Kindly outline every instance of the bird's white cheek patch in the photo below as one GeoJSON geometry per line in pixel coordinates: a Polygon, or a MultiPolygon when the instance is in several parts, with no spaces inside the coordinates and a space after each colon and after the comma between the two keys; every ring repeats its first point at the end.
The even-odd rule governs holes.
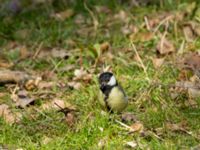
{"type": "Polygon", "coordinates": [[[114,76],[113,75],[110,79],[110,80],[107,84],[111,86],[117,85],[116,84],[116,80],[114,76]]]}

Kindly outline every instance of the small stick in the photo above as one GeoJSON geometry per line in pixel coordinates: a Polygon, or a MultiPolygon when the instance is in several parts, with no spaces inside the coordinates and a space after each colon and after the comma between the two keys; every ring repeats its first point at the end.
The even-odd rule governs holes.
{"type": "Polygon", "coordinates": [[[140,56],[139,55],[135,46],[132,41],[131,44],[131,45],[140,63],[143,69],[145,74],[146,74],[148,82],[149,80],[150,82],[149,76],[148,78],[147,70],[140,56]]]}
{"type": "Polygon", "coordinates": [[[43,42],[41,42],[36,50],[36,51],[32,58],[35,59],[36,59],[36,58],[40,52],[41,50],[41,48],[43,44],[43,42]]]}
{"type": "Polygon", "coordinates": [[[129,130],[131,130],[131,127],[117,120],[114,121],[118,123],[119,123],[119,124],[129,130]]]}
{"type": "Polygon", "coordinates": [[[148,18],[145,16],[144,18],[146,26],[149,31],[151,31],[151,29],[149,23],[148,18]]]}

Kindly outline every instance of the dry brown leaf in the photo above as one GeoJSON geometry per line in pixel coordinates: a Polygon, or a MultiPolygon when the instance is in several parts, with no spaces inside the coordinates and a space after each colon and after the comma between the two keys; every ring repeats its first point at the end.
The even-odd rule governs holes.
{"type": "Polygon", "coordinates": [[[86,82],[87,82],[91,81],[92,77],[92,74],[88,73],[87,71],[82,68],[80,69],[76,69],[74,72],[74,76],[76,76],[72,79],[75,81],[82,80],[86,82]]]}
{"type": "Polygon", "coordinates": [[[193,54],[189,54],[184,60],[181,67],[183,68],[192,70],[194,74],[198,76],[199,78],[200,76],[200,55],[196,53],[191,53],[193,54]]]}
{"type": "Polygon", "coordinates": [[[50,89],[52,88],[57,84],[54,82],[40,81],[37,86],[37,88],[42,89],[50,89]]]}
{"type": "Polygon", "coordinates": [[[114,18],[117,20],[119,20],[126,23],[129,22],[130,18],[128,15],[124,10],[120,10],[117,14],[114,15],[114,18]]]}
{"type": "Polygon", "coordinates": [[[31,98],[28,94],[28,92],[24,90],[19,90],[21,91],[16,92],[18,91],[12,93],[11,98],[16,104],[15,104],[17,107],[24,108],[29,105],[35,101],[35,98],[31,98]]]}
{"type": "Polygon", "coordinates": [[[3,56],[5,55],[0,52],[0,68],[7,68],[5,69],[13,67],[14,64],[7,59],[6,56],[3,56]]]}
{"type": "Polygon", "coordinates": [[[24,86],[27,90],[31,90],[37,88],[42,79],[41,77],[36,77],[35,79],[31,79],[27,80],[24,86]]]}
{"type": "Polygon", "coordinates": [[[40,50],[39,54],[36,56],[41,59],[46,59],[51,57],[56,58],[67,59],[70,55],[69,51],[68,53],[67,51],[68,50],[55,48],[51,49],[46,48],[41,50],[40,50]]]}
{"type": "Polygon", "coordinates": [[[167,129],[171,130],[172,131],[179,131],[188,132],[187,129],[187,122],[183,121],[182,122],[175,124],[177,123],[170,123],[168,122],[165,124],[167,129]]]}
{"type": "Polygon", "coordinates": [[[193,42],[195,39],[195,35],[194,35],[192,30],[190,26],[184,26],[183,28],[183,32],[185,36],[186,41],[189,42],[193,42]]]}
{"type": "Polygon", "coordinates": [[[76,110],[76,108],[71,104],[60,99],[56,98],[51,101],[42,105],[42,107],[41,105],[42,109],[47,110],[53,109],[58,111],[63,109],[67,108],[71,110],[76,110]]]}
{"type": "Polygon", "coordinates": [[[78,90],[80,90],[82,88],[82,84],[81,83],[76,81],[71,81],[73,82],[68,82],[67,85],[71,88],[78,90]]]}
{"type": "Polygon", "coordinates": [[[132,36],[136,34],[137,33],[139,29],[135,26],[132,24],[130,25],[126,24],[125,26],[121,27],[121,31],[124,35],[128,35],[131,34],[132,36]]]}
{"type": "Polygon", "coordinates": [[[74,112],[72,111],[73,112],[68,112],[65,116],[65,120],[68,126],[72,127],[75,123],[76,120],[74,112]]]}
{"type": "Polygon", "coordinates": [[[156,69],[160,67],[161,67],[164,62],[164,58],[153,58],[152,60],[154,68],[156,68],[156,69]]]}
{"type": "Polygon", "coordinates": [[[159,54],[163,55],[168,54],[175,51],[175,49],[174,44],[165,37],[163,36],[159,42],[158,43],[156,47],[156,48],[159,53],[159,54]]]}
{"type": "Polygon", "coordinates": [[[21,48],[20,46],[20,59],[24,59],[30,56],[31,56],[31,54],[28,50],[26,46],[22,46],[21,48]]]}
{"type": "Polygon", "coordinates": [[[52,13],[51,17],[59,21],[63,21],[69,18],[74,15],[74,13],[73,9],[67,9],[67,10],[53,14],[52,13]]]}
{"type": "Polygon", "coordinates": [[[139,33],[134,33],[129,36],[130,40],[135,41],[133,42],[141,41],[139,42],[144,42],[152,40],[154,38],[154,34],[151,32],[137,32],[139,33]]]}
{"type": "Polygon", "coordinates": [[[110,43],[109,42],[105,42],[100,45],[100,49],[102,52],[102,53],[110,49],[110,43]]]}
{"type": "Polygon", "coordinates": [[[139,132],[143,132],[144,127],[142,123],[138,122],[135,123],[130,126],[130,133],[139,132]]]}
{"type": "Polygon", "coordinates": [[[19,118],[18,118],[10,111],[9,106],[5,104],[1,104],[0,107],[0,117],[3,117],[7,123],[11,123],[11,124],[15,122],[16,120],[17,122],[19,118]]]}

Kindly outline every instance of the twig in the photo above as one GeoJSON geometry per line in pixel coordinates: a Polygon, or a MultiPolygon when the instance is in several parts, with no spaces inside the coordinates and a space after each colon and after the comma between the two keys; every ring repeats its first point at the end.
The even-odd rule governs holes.
{"type": "Polygon", "coordinates": [[[36,50],[36,51],[32,58],[35,59],[36,59],[36,58],[40,52],[41,50],[41,48],[43,44],[43,42],[41,42],[36,50]]]}
{"type": "Polygon", "coordinates": [[[94,14],[88,7],[86,3],[87,2],[84,2],[84,6],[87,11],[88,11],[91,16],[93,20],[93,23],[95,32],[96,32],[99,24],[97,19],[96,18],[94,14]]]}
{"type": "Polygon", "coordinates": [[[149,31],[151,31],[151,29],[149,23],[148,18],[145,16],[144,18],[146,26],[149,31]]]}
{"type": "Polygon", "coordinates": [[[159,29],[161,25],[162,25],[167,21],[173,17],[172,15],[170,16],[169,16],[162,20],[159,24],[155,29],[153,33],[155,34],[159,29]]]}
{"type": "Polygon", "coordinates": [[[148,81],[150,81],[149,76],[148,78],[147,70],[140,56],[139,55],[135,46],[132,41],[131,44],[131,45],[136,55],[136,56],[138,59],[140,63],[142,68],[143,68],[144,72],[146,75],[148,81]]]}
{"type": "Polygon", "coordinates": [[[118,123],[119,123],[119,124],[129,130],[131,130],[131,127],[117,120],[114,121],[118,123]]]}

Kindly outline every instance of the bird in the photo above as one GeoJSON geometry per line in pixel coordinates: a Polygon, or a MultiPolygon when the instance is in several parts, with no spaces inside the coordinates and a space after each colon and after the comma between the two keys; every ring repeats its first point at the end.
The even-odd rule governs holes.
{"type": "Polygon", "coordinates": [[[102,106],[107,109],[107,111],[111,112],[115,112],[119,113],[121,112],[127,107],[128,103],[128,99],[123,89],[117,81],[113,73],[111,72],[104,72],[100,74],[99,79],[99,84],[100,88],[99,93],[99,101],[102,106]]]}

